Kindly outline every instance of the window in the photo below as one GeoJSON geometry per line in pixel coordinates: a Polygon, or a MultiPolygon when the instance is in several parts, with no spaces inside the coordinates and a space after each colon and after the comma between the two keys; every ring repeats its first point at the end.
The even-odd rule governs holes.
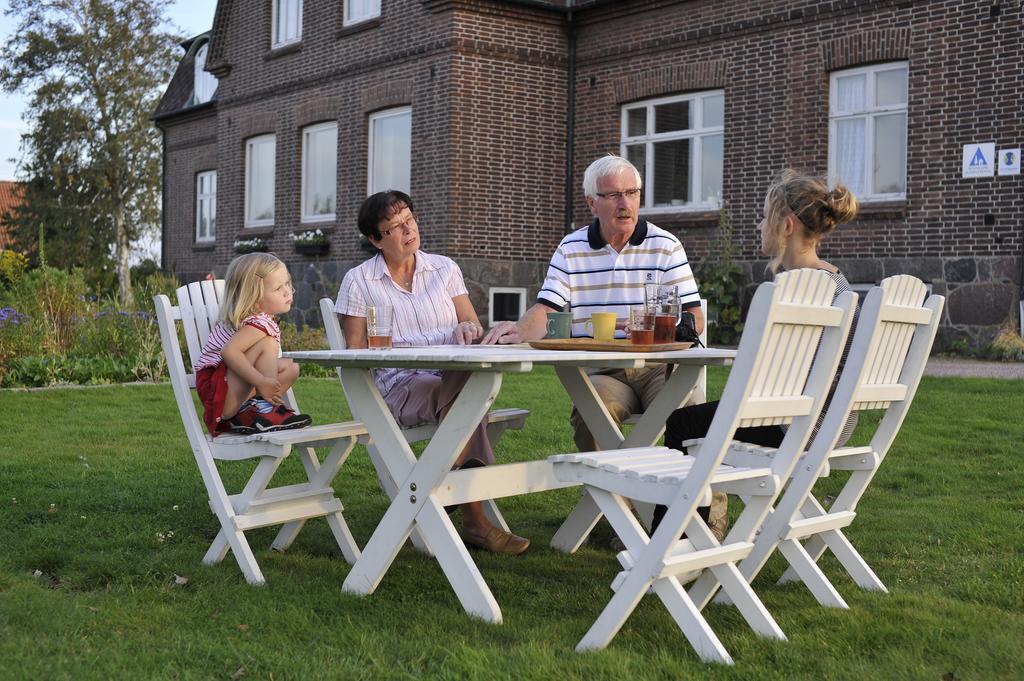
{"type": "Polygon", "coordinates": [[[337,122],[331,122],[309,126],[303,129],[301,218],[303,222],[330,221],[335,219],[337,148],[337,122]]]}
{"type": "Polygon", "coordinates": [[[272,48],[281,47],[301,40],[302,26],[302,0],[273,0],[272,48]]]}
{"type": "Polygon", "coordinates": [[[211,242],[215,240],[217,175],[216,171],[205,171],[197,174],[196,187],[196,243],[211,242]]]}
{"type": "Polygon", "coordinates": [[[369,122],[369,160],[368,195],[389,189],[396,189],[410,194],[411,178],[411,107],[402,107],[371,114],[369,122]]]}
{"type": "Polygon", "coordinates": [[[491,287],[489,291],[489,321],[488,326],[493,327],[498,321],[518,321],[525,313],[527,292],[526,288],[510,287],[491,287]]]}
{"type": "Polygon", "coordinates": [[[344,16],[343,25],[347,26],[353,24],[361,22],[365,20],[380,16],[380,0],[344,0],[344,16]]]}
{"type": "Polygon", "coordinates": [[[641,212],[666,212],[697,208],[717,208],[720,202],[722,182],[724,142],[724,91],[719,90],[662,98],[623,106],[621,123],[622,155],[633,163],[643,176],[644,195],[641,204],[641,212]]]}
{"type": "Polygon", "coordinates": [[[197,50],[194,61],[194,82],[192,104],[195,105],[204,103],[211,100],[216,90],[218,82],[214,76],[205,70],[205,65],[209,42],[205,43],[197,50]]]}
{"type": "Polygon", "coordinates": [[[270,225],[274,224],[274,200],[276,149],[276,138],[272,134],[251,138],[246,142],[245,206],[245,226],[250,227],[270,225]]]}
{"type": "Polygon", "coordinates": [[[843,183],[861,199],[905,198],[906,185],[907,97],[908,65],[904,62],[877,65],[832,73],[830,80],[829,161],[829,176],[843,183]]]}

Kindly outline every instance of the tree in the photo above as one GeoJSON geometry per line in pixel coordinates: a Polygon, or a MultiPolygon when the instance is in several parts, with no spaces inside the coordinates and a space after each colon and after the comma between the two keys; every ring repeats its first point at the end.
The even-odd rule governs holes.
{"type": "Polygon", "coordinates": [[[25,206],[15,218],[19,245],[32,250],[40,230],[44,235],[48,263],[65,267],[82,265],[97,273],[115,270],[121,304],[131,302],[130,256],[132,242],[158,224],[160,212],[161,149],[159,133],[149,119],[175,64],[174,47],[177,39],[162,29],[167,0],[11,0],[6,15],[16,17],[19,26],[0,54],[0,89],[32,93],[25,117],[30,130],[22,136],[23,161],[19,173],[27,182],[25,206]]]}

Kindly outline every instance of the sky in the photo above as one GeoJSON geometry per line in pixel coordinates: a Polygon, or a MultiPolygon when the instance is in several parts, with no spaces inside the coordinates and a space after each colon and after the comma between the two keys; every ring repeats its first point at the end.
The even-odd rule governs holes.
{"type": "MultiPolygon", "coordinates": [[[[20,94],[10,95],[0,92],[0,180],[15,180],[16,165],[10,159],[19,157],[20,134],[27,130],[21,118],[29,97],[20,94]]],[[[181,35],[190,37],[206,31],[211,28],[217,0],[174,0],[168,8],[167,17],[181,35]]],[[[6,15],[9,5],[8,0],[0,0],[0,38],[6,43],[16,27],[16,21],[6,15]]]]}

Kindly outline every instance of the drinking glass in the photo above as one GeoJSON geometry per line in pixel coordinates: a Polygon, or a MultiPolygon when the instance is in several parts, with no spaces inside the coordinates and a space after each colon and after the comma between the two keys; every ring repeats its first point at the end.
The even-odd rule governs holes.
{"type": "Polygon", "coordinates": [[[655,312],[646,306],[636,306],[630,309],[629,330],[631,342],[637,345],[649,345],[654,344],[655,312]]]}
{"type": "Polygon", "coordinates": [[[646,306],[655,312],[654,343],[669,343],[675,340],[675,328],[679,317],[680,307],[678,292],[675,286],[664,286],[656,284],[646,284],[645,289],[645,298],[646,306]]]}
{"type": "Polygon", "coordinates": [[[388,349],[392,348],[392,309],[390,305],[380,305],[376,306],[368,306],[366,319],[367,325],[367,344],[369,348],[388,349]]]}

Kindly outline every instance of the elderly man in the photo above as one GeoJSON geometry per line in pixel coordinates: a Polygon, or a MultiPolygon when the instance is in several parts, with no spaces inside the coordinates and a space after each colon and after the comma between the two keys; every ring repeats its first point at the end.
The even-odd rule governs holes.
{"type": "MultiPolygon", "coordinates": [[[[638,217],[643,180],[636,168],[624,158],[610,155],[595,160],[585,171],[583,185],[587,203],[595,218],[591,224],[564,237],[551,259],[548,271],[537,301],[517,323],[500,322],[483,339],[484,343],[515,343],[543,338],[546,333],[546,312],[567,310],[573,312],[572,336],[586,336],[585,325],[592,313],[602,311],[614,312],[619,319],[628,319],[629,307],[644,303],[644,285],[651,283],[677,287],[682,308],[693,313],[698,334],[704,325],[697,285],[680,241],[674,235],[638,217]]],[[[665,364],[638,369],[599,369],[591,371],[591,380],[614,420],[619,424],[633,413],[645,410],[665,383],[665,364]]],[[[574,428],[574,438],[579,451],[592,451],[597,447],[588,428],[574,407],[570,420],[574,428]]]]}

